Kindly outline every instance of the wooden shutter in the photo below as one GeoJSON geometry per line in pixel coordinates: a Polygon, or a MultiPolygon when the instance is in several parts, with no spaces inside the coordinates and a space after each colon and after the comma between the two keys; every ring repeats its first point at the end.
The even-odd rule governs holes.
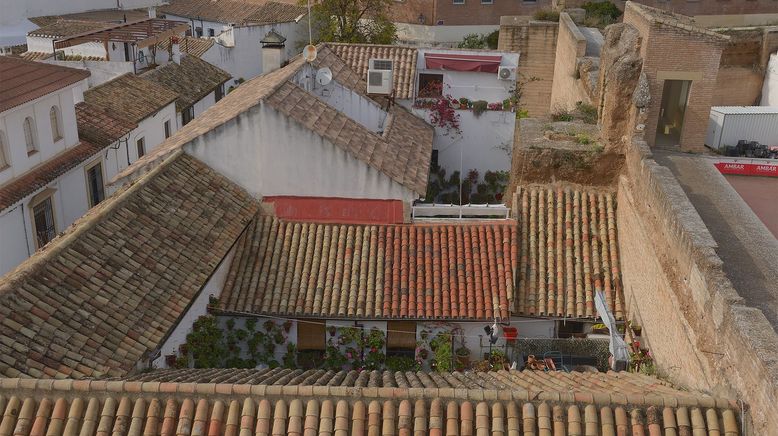
{"type": "Polygon", "coordinates": [[[301,320],[297,322],[297,349],[302,351],[305,350],[325,350],[325,333],[326,335],[325,322],[322,320],[301,320]]]}
{"type": "Polygon", "coordinates": [[[387,349],[415,349],[416,345],[416,321],[387,321],[387,349]]]}

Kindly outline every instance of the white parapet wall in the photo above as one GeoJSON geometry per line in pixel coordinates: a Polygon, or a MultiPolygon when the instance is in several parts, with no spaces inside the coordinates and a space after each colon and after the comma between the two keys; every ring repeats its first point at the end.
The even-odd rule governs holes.
{"type": "Polygon", "coordinates": [[[408,45],[427,46],[456,47],[463,39],[467,34],[488,34],[500,29],[498,25],[449,25],[433,26],[402,23],[395,23],[397,31],[396,33],[398,43],[408,45]]]}

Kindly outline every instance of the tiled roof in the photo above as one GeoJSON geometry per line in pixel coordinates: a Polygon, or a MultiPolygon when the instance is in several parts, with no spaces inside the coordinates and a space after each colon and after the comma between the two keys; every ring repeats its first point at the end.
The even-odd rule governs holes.
{"type": "Polygon", "coordinates": [[[128,73],[92,88],[84,92],[84,100],[88,103],[102,108],[111,113],[131,123],[137,123],[157,112],[175,100],[178,96],[175,92],[165,87],[153,82],[128,73]]]}
{"type": "Polygon", "coordinates": [[[307,12],[306,8],[298,5],[294,2],[278,2],[259,0],[221,0],[217,2],[210,0],[171,0],[169,4],[160,7],[160,11],[166,14],[190,18],[196,18],[214,22],[239,24],[255,23],[260,24],[279,23],[293,21],[299,16],[307,12]]]}
{"type": "MultiPolygon", "coordinates": [[[[639,393],[583,394],[568,392],[541,392],[483,389],[352,388],[339,386],[285,386],[104,381],[66,380],[1,379],[0,384],[0,407],[5,406],[0,428],[13,435],[67,434],[96,435],[110,434],[147,435],[320,435],[520,435],[596,435],[723,434],[734,436],[739,435],[736,402],[702,396],[681,399],[670,396],[639,393]]],[[[539,373],[536,378],[549,377],[548,373],[539,373]]]]}
{"type": "Polygon", "coordinates": [[[167,88],[177,93],[176,107],[179,112],[192,105],[210,93],[219,85],[230,79],[230,74],[209,63],[194,56],[182,56],[179,64],[171,62],[141,75],[142,78],[167,88]]]}
{"type": "Polygon", "coordinates": [[[32,52],[28,51],[18,55],[23,59],[30,61],[34,61],[46,59],[51,57],[55,54],[44,52],[32,52]]]}
{"type": "Polygon", "coordinates": [[[15,57],[7,56],[0,56],[0,113],[13,108],[85,79],[90,76],[90,71],[31,61],[15,57]]]}
{"type": "Polygon", "coordinates": [[[307,8],[300,5],[296,2],[267,1],[258,9],[249,16],[247,21],[253,24],[266,24],[285,23],[294,21],[301,16],[307,15],[307,8]]]}
{"type": "Polygon", "coordinates": [[[0,280],[0,376],[12,377],[75,378],[125,374],[161,343],[234,243],[258,207],[254,199],[228,180],[188,155],[180,153],[133,185],[113,195],[88,212],[64,233],[0,280]]]}
{"type": "Polygon", "coordinates": [[[597,313],[594,305],[594,296],[597,291],[604,291],[608,305],[617,319],[622,319],[624,301],[619,263],[616,223],[616,201],[613,193],[599,189],[560,185],[523,186],[514,196],[514,214],[521,224],[519,275],[516,310],[518,314],[575,317],[596,317],[597,313]]]}
{"type": "Polygon", "coordinates": [[[272,217],[258,217],[240,239],[220,300],[221,308],[226,312],[291,315],[295,314],[334,317],[385,318],[486,319],[507,318],[513,298],[514,266],[517,247],[516,223],[512,221],[496,223],[420,225],[350,225],[285,222],[272,217]]]}
{"type": "Polygon", "coordinates": [[[107,146],[113,143],[137,127],[137,123],[132,123],[116,118],[103,108],[85,102],[81,102],[75,105],[78,132],[80,138],[100,146],[107,146]]]}
{"type": "Polygon", "coordinates": [[[18,201],[37,191],[67,172],[93,156],[104,148],[105,146],[82,140],[79,144],[50,159],[0,187],[0,212],[12,206],[18,201]]]}
{"type": "Polygon", "coordinates": [[[366,81],[370,59],[391,59],[393,63],[393,88],[395,92],[395,97],[399,99],[406,99],[413,98],[417,58],[417,48],[388,45],[359,44],[349,43],[326,43],[330,48],[345,62],[366,81]]]}
{"type": "Polygon", "coordinates": [[[55,23],[61,20],[71,20],[110,23],[130,22],[148,18],[148,13],[144,10],[131,10],[105,9],[103,10],[97,10],[67,14],[32,17],[28,18],[29,21],[41,27],[47,26],[55,23]]]}
{"type": "MultiPolygon", "coordinates": [[[[168,155],[194,139],[222,125],[265,100],[280,111],[382,173],[421,195],[425,193],[432,147],[433,129],[425,122],[398,105],[389,107],[390,120],[383,135],[379,136],[295,85],[289,80],[306,64],[299,56],[287,66],[265,75],[259,76],[246,82],[228,94],[218,103],[199,116],[165,142],[116,177],[115,181],[123,181],[143,172],[168,155]]],[[[326,66],[331,68],[335,80],[363,96],[366,88],[364,80],[327,47],[321,47],[313,66],[317,68],[326,66]]]]}
{"type": "MultiPolygon", "coordinates": [[[[214,39],[206,38],[187,37],[181,39],[179,44],[181,52],[193,56],[200,57],[209,49],[213,46],[215,42],[214,39]]],[[[157,45],[159,51],[168,51],[170,43],[170,39],[165,39],[157,45]]]]}
{"type": "Polygon", "coordinates": [[[28,32],[28,36],[52,38],[58,38],[71,36],[100,29],[106,28],[109,24],[92,21],[70,20],[58,20],[58,21],[28,32]]]}

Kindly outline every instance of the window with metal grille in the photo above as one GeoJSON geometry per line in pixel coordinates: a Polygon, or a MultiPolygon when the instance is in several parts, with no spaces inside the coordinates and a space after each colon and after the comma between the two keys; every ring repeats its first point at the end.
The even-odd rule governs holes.
{"type": "Polygon", "coordinates": [[[86,174],[87,180],[87,185],[89,197],[90,207],[93,207],[101,202],[105,198],[105,194],[103,181],[102,166],[99,162],[88,169],[86,174]]]}
{"type": "Polygon", "coordinates": [[[193,106],[188,107],[182,111],[182,125],[185,125],[189,123],[194,117],[194,111],[193,106]]]}
{"type": "Polygon", "coordinates": [[[171,127],[170,120],[168,120],[164,122],[164,134],[166,139],[170,137],[171,135],[171,127]]]}
{"type": "Polygon", "coordinates": [[[136,145],[138,158],[139,158],[143,157],[146,153],[145,144],[145,139],[146,138],[142,137],[136,141],[136,145]]]}
{"type": "Polygon", "coordinates": [[[225,85],[221,84],[217,86],[215,90],[215,101],[217,102],[219,101],[223,98],[224,94],[224,86],[225,85]]]}
{"type": "Polygon", "coordinates": [[[378,70],[384,70],[391,71],[392,69],[392,61],[390,60],[373,60],[373,69],[378,70]]]}
{"type": "Polygon", "coordinates": [[[33,218],[35,229],[37,247],[39,248],[45,245],[55,237],[56,231],[53,214],[52,200],[51,197],[47,197],[47,198],[33,206],[33,218]]]}

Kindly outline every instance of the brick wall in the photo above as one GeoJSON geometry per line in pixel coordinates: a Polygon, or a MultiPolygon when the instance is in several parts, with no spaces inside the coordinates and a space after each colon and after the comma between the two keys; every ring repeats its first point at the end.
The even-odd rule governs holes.
{"type": "Polygon", "coordinates": [[[556,44],[559,27],[556,22],[547,22],[529,21],[527,17],[503,17],[501,22],[498,49],[508,51],[518,51],[520,55],[518,72],[520,81],[525,81],[521,103],[523,107],[529,111],[530,116],[537,117],[548,115],[549,111],[552,89],[556,51],[556,44]],[[531,77],[538,80],[528,81],[531,77]]]}
{"type": "Polygon", "coordinates": [[[643,328],[643,340],[647,342],[662,374],[680,386],[721,394],[734,393],[747,404],[749,435],[775,435],[778,428],[778,337],[761,311],[746,306],[723,272],[721,259],[715,254],[716,243],[670,170],[655,163],[644,141],[633,141],[627,149],[625,171],[620,180],[617,199],[618,234],[626,310],[643,328]]]}
{"type": "Polygon", "coordinates": [[[642,38],[641,53],[643,60],[643,71],[647,76],[651,98],[645,128],[645,138],[650,146],[654,146],[662,99],[664,80],[692,80],[680,138],[680,145],[683,150],[698,151],[704,150],[704,143],[711,105],[716,87],[716,81],[722,49],[725,42],[693,30],[657,23],[650,22],[634,8],[627,8],[624,15],[624,22],[633,25],[639,32],[642,38]]]}
{"type": "MultiPolygon", "coordinates": [[[[749,14],[773,13],[778,12],[778,1],[774,0],[638,0],[635,2],[650,6],[690,16],[701,15],[721,15],[732,14],[734,15],[749,14]]],[[[621,0],[613,0],[613,2],[623,10],[626,2],[621,0]]],[[[578,0],[582,3],[586,0],[578,0]]],[[[566,1],[571,4],[571,0],[566,1]]]]}
{"type": "Polygon", "coordinates": [[[538,0],[533,2],[518,0],[492,0],[492,4],[483,4],[481,0],[464,0],[464,4],[454,4],[452,0],[436,0],[436,23],[442,20],[444,25],[478,25],[499,24],[501,16],[532,15],[539,9],[551,9],[551,0],[538,0]]]}
{"type": "Polygon", "coordinates": [[[581,101],[591,104],[590,99],[577,75],[578,60],[586,54],[586,39],[567,13],[560,14],[559,29],[557,40],[552,93],[549,107],[552,113],[562,110],[573,110],[577,101],[581,101]]]}
{"type": "Polygon", "coordinates": [[[730,42],[723,48],[717,80],[712,102],[713,106],[742,105],[759,105],[769,54],[778,50],[778,30],[769,28],[742,28],[740,29],[731,29],[721,32],[731,38],[730,42]]]}
{"type": "Polygon", "coordinates": [[[435,18],[435,12],[434,1],[426,0],[404,0],[402,1],[395,1],[390,8],[390,18],[395,22],[414,24],[420,24],[433,25],[436,23],[435,18]],[[423,23],[419,22],[419,15],[423,15],[425,19],[423,23]]]}

